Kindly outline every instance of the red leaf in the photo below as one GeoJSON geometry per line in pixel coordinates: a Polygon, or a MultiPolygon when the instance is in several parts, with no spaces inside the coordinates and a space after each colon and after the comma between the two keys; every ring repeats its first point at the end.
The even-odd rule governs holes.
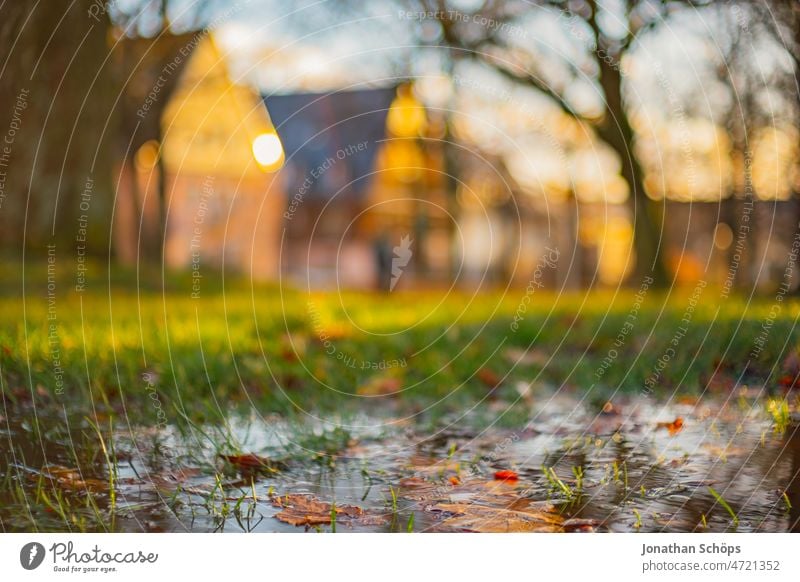
{"type": "Polygon", "coordinates": [[[670,422],[661,422],[657,423],[656,428],[658,429],[662,428],[667,429],[670,435],[674,435],[681,431],[683,427],[684,422],[682,417],[677,417],[674,421],[670,422]]]}
{"type": "Polygon", "coordinates": [[[517,473],[513,471],[509,470],[501,470],[494,473],[494,480],[503,480],[516,481],[519,477],[517,473]]]}

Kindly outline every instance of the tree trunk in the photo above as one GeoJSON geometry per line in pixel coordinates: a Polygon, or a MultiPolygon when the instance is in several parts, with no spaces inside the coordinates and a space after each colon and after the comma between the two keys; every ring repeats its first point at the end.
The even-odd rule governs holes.
{"type": "Polygon", "coordinates": [[[600,68],[600,83],[604,93],[606,108],[605,118],[597,130],[601,139],[614,149],[620,159],[622,167],[621,174],[629,188],[629,203],[634,229],[634,246],[636,253],[635,275],[640,280],[648,276],[653,278],[653,286],[666,286],[668,282],[668,274],[663,262],[661,250],[662,246],[660,226],[654,217],[655,211],[654,204],[646,195],[644,184],[644,172],[633,151],[634,135],[622,97],[622,78],[617,59],[611,62],[603,56],[608,53],[598,51],[597,62],[600,68]]]}
{"type": "Polygon", "coordinates": [[[158,210],[157,227],[158,231],[153,251],[153,255],[156,263],[163,266],[166,242],[167,231],[167,176],[162,147],[163,139],[163,135],[159,130],[159,148],[157,162],[158,179],[157,184],[158,210]]]}
{"type": "Polygon", "coordinates": [[[0,9],[0,42],[10,50],[0,86],[0,102],[4,104],[0,119],[0,140],[10,139],[7,166],[0,169],[6,172],[0,209],[0,241],[6,251],[25,248],[34,254],[42,252],[45,244],[58,243],[65,251],[64,260],[73,260],[76,245],[81,244],[83,253],[104,256],[107,251],[113,192],[111,174],[110,143],[114,136],[103,130],[113,114],[113,98],[117,94],[109,61],[104,63],[108,53],[107,34],[110,24],[106,13],[89,17],[92,0],[59,0],[45,3],[7,2],[0,9]]]}

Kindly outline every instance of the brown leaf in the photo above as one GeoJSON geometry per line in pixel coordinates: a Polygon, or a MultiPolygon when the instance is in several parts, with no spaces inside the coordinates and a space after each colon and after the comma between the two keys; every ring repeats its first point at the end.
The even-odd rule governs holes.
{"type": "Polygon", "coordinates": [[[41,474],[47,479],[64,489],[75,491],[102,492],[108,490],[108,482],[90,478],[82,478],[79,470],[56,465],[51,465],[42,469],[41,474]]]}
{"type": "Polygon", "coordinates": [[[309,494],[288,494],[283,496],[272,496],[271,501],[274,506],[283,509],[274,516],[279,520],[294,526],[303,526],[326,525],[332,522],[331,516],[332,508],[335,513],[337,522],[354,522],[375,524],[383,521],[382,516],[368,513],[360,507],[348,505],[334,505],[320,500],[309,494]]]}
{"type": "Polygon", "coordinates": [[[461,469],[461,463],[455,460],[449,459],[438,459],[420,455],[415,455],[409,459],[409,464],[408,468],[418,475],[435,475],[443,476],[447,473],[459,473],[461,469]]]}
{"type": "Polygon", "coordinates": [[[598,520],[592,519],[572,518],[564,521],[563,526],[565,532],[584,532],[588,533],[593,532],[600,522],[598,520]]]}
{"type": "Polygon", "coordinates": [[[218,456],[241,471],[250,473],[260,471],[273,472],[277,472],[278,468],[275,462],[267,458],[252,453],[239,455],[220,455],[218,456]]]}
{"type": "Polygon", "coordinates": [[[527,504],[527,500],[520,498],[518,492],[520,485],[520,480],[487,480],[483,478],[474,478],[455,476],[456,482],[451,481],[450,478],[432,481],[417,477],[412,477],[401,480],[400,496],[406,499],[425,503],[448,502],[459,502],[480,503],[487,505],[510,506],[521,500],[527,504]]]}
{"type": "Polygon", "coordinates": [[[357,394],[366,396],[389,395],[397,393],[402,387],[402,383],[400,379],[392,376],[380,375],[372,378],[364,384],[357,388],[357,394]]]}
{"type": "Polygon", "coordinates": [[[455,515],[441,522],[441,526],[446,529],[487,533],[556,532],[563,531],[563,518],[553,510],[539,510],[531,508],[523,509],[508,509],[504,507],[491,507],[472,503],[460,504],[437,504],[434,509],[455,515]]]}
{"type": "Polygon", "coordinates": [[[607,401],[602,407],[601,414],[610,415],[615,415],[619,414],[619,410],[614,405],[611,401],[607,401]]]}
{"type": "Polygon", "coordinates": [[[497,373],[488,368],[480,368],[476,374],[479,380],[484,383],[487,387],[494,389],[503,381],[497,373]]]}

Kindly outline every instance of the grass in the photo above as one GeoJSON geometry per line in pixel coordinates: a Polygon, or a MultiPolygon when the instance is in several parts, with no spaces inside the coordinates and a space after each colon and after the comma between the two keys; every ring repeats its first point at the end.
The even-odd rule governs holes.
{"type": "MultiPolygon", "coordinates": [[[[213,421],[223,424],[231,411],[252,409],[291,416],[301,410],[341,411],[344,403],[356,410],[385,399],[359,391],[377,376],[397,379],[398,401],[422,406],[441,403],[435,410],[460,409],[487,395],[484,367],[503,380],[498,392],[510,400],[517,399],[514,383],[534,379],[539,385],[593,387],[591,398],[601,406],[614,391],[640,391],[654,372],[653,361],[669,347],[682,323],[689,291],[648,295],[621,347],[616,339],[629,320],[633,297],[628,291],[561,295],[537,293],[515,332],[510,327],[525,290],[481,294],[426,292],[384,295],[364,293],[311,293],[234,281],[222,285],[209,276],[209,291],[192,300],[186,275],[175,274],[164,291],[155,286],[138,291],[125,278],[93,281],[82,294],[77,294],[64,273],[56,284],[56,302],[48,307],[46,281],[29,274],[24,301],[15,288],[0,288],[0,384],[8,406],[36,402],[37,406],[68,404],[70,410],[108,417],[123,412],[135,422],[155,424],[213,421]],[[533,347],[539,357],[514,366],[508,349],[533,347]],[[389,371],[380,368],[404,361],[389,371]],[[618,354],[609,365],[609,353],[618,354]]],[[[773,366],[798,346],[797,320],[800,304],[787,300],[757,357],[751,357],[753,342],[772,306],[768,299],[748,303],[737,297],[716,301],[708,288],[668,366],[657,374],[659,391],[700,392],[713,378],[775,386],[781,371],[773,366]]]]}
{"type": "Polygon", "coordinates": [[[713,496],[717,503],[721,505],[731,517],[734,528],[738,527],[739,523],[739,519],[737,515],[733,509],[727,501],[713,488],[709,486],[708,489],[709,493],[713,496]]]}
{"type": "Polygon", "coordinates": [[[551,490],[556,491],[560,491],[566,499],[571,500],[575,498],[577,491],[568,485],[558,477],[553,467],[542,467],[542,470],[550,486],[551,490]]]}
{"type": "Polygon", "coordinates": [[[642,518],[640,513],[637,509],[633,508],[632,511],[635,517],[635,521],[633,525],[633,527],[637,530],[638,530],[642,527],[643,521],[642,523],[642,518]]]}
{"type": "Polygon", "coordinates": [[[767,410],[772,417],[773,421],[773,430],[779,434],[784,434],[787,430],[791,423],[791,414],[788,400],[785,398],[780,399],[770,398],[767,402],[767,410]]]}

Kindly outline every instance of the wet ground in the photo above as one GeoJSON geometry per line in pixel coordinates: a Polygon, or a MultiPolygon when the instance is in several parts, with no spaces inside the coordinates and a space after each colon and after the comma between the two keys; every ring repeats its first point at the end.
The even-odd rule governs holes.
{"type": "Polygon", "coordinates": [[[476,531],[480,532],[531,531],[797,531],[800,511],[800,432],[792,420],[792,406],[787,400],[772,400],[746,388],[727,399],[700,399],[684,396],[665,403],[642,397],[615,399],[600,409],[566,393],[530,398],[528,419],[513,429],[497,421],[507,408],[500,401],[465,415],[438,420],[436,429],[420,430],[418,418],[380,412],[297,426],[277,417],[235,417],[226,428],[198,426],[181,434],[170,428],[117,427],[110,432],[71,422],[67,431],[63,416],[39,422],[43,426],[62,426],[41,434],[27,421],[8,419],[1,426],[9,464],[4,470],[0,516],[4,530],[81,531],[256,531],[260,532],[347,531],[476,531]]]}

